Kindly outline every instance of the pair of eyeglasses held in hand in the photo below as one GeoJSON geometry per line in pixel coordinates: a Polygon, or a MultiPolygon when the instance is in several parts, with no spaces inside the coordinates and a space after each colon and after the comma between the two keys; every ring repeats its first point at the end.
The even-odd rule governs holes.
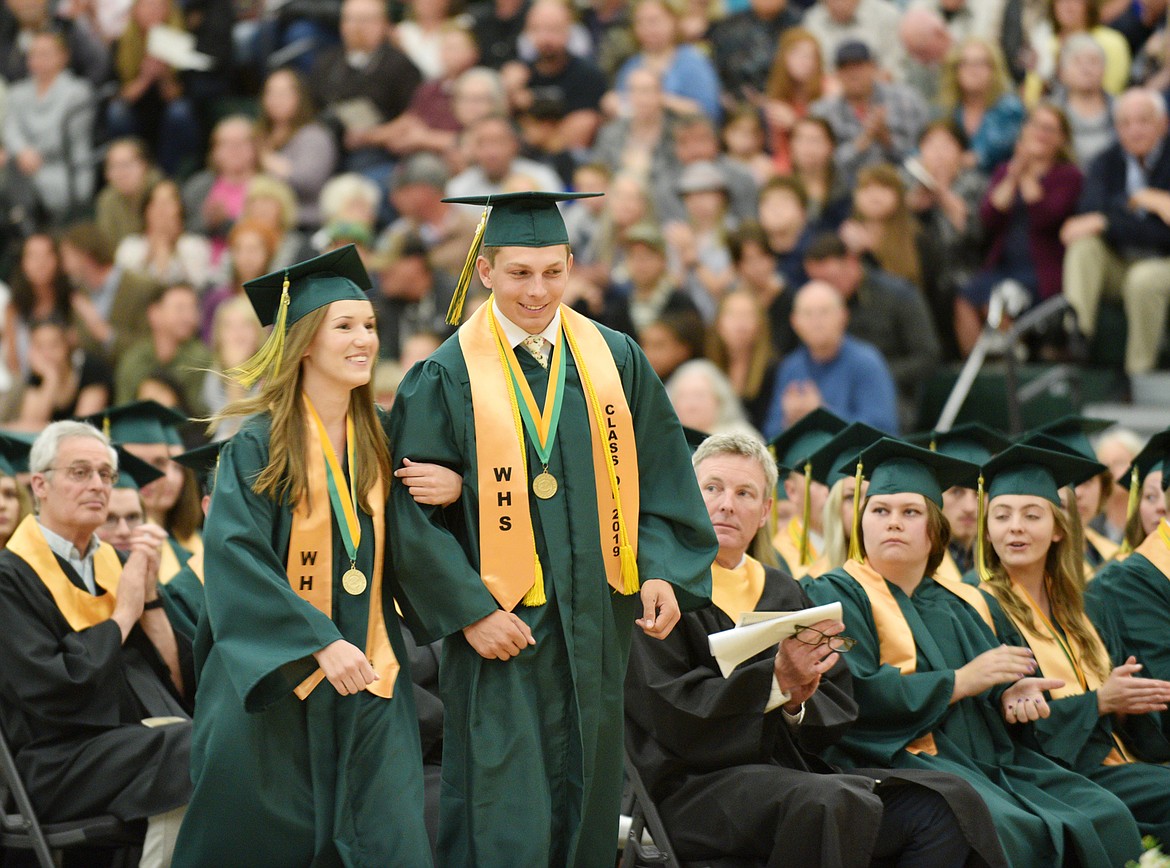
{"type": "Polygon", "coordinates": [[[803,644],[814,647],[823,645],[827,645],[831,652],[846,653],[853,649],[857,643],[856,639],[841,635],[828,635],[812,627],[799,625],[794,625],[796,631],[793,636],[795,640],[803,644]]]}

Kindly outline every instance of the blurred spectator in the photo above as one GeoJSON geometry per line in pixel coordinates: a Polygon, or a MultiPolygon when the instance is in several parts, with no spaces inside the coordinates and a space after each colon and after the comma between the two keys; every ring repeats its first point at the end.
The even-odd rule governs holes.
{"type": "Polygon", "coordinates": [[[393,163],[387,150],[386,134],[393,129],[387,126],[405,110],[422,79],[419,71],[406,55],[390,43],[391,27],[385,4],[377,0],[345,0],[341,7],[340,30],[342,44],[326,50],[316,62],[310,77],[310,84],[317,104],[342,134],[346,169],[370,174],[376,180],[386,174],[393,163]]]}
{"type": "Polygon", "coordinates": [[[607,81],[603,72],[590,60],[572,55],[569,50],[570,30],[573,22],[571,9],[561,0],[536,0],[527,12],[525,32],[535,51],[535,58],[527,64],[520,62],[509,63],[502,69],[514,106],[521,112],[530,111],[537,102],[558,105],[565,115],[557,124],[556,138],[567,150],[584,150],[590,146],[601,122],[600,103],[607,90],[607,81]]]}
{"type": "Polygon", "coordinates": [[[373,299],[380,341],[379,356],[397,360],[406,341],[415,334],[421,332],[435,333],[445,337],[454,331],[444,320],[455,289],[456,275],[436,269],[431,261],[425,243],[416,235],[402,233],[392,242],[378,271],[378,292],[373,299]]]}
{"type": "Polygon", "coordinates": [[[606,164],[613,171],[621,170],[638,173],[649,178],[659,178],[677,172],[673,136],[673,116],[667,109],[659,75],[648,69],[636,69],[628,75],[624,110],[620,115],[606,122],[599,131],[593,146],[592,159],[606,164]]]}
{"type": "Polygon", "coordinates": [[[791,139],[792,173],[807,193],[807,215],[809,223],[821,229],[835,229],[847,216],[851,203],[851,193],[843,173],[838,172],[835,157],[837,138],[830,123],[823,118],[812,116],[797,120],[793,129],[791,139]]]}
{"type": "Polygon", "coordinates": [[[807,116],[810,107],[824,95],[825,82],[823,57],[819,43],[813,34],[801,27],[794,27],[787,30],[780,39],[768,77],[762,103],[762,107],[768,130],[769,146],[777,169],[782,173],[793,170],[791,140],[797,123],[807,116]]]}
{"type": "MultiPolygon", "coordinates": [[[[227,376],[226,372],[242,364],[258,351],[264,339],[264,332],[248,299],[241,294],[227,300],[216,309],[212,325],[210,369],[205,372],[201,394],[203,402],[210,414],[216,414],[230,403],[243,398],[250,394],[239,383],[227,376]]],[[[243,420],[239,417],[219,421],[214,428],[213,440],[223,440],[233,436],[243,420]]]]}
{"type": "Polygon", "coordinates": [[[975,166],[986,174],[1010,157],[1023,121],[1024,107],[1012,90],[1012,84],[1001,52],[995,44],[978,37],[971,37],[959,43],[947,56],[940,89],[940,104],[945,111],[963,130],[968,140],[975,166]]]}
{"type": "Polygon", "coordinates": [[[774,268],[783,286],[793,290],[807,282],[803,260],[805,251],[812,236],[808,221],[808,199],[800,181],[789,177],[778,177],[769,182],[761,192],[759,202],[759,224],[766,238],[767,249],[774,258],[774,268]]]}
{"type": "Polygon", "coordinates": [[[588,280],[604,290],[612,283],[621,283],[629,279],[625,259],[624,239],[628,231],[635,226],[657,223],[657,216],[646,183],[640,175],[626,170],[616,174],[609,184],[599,222],[588,243],[581,249],[574,249],[574,279],[588,280]]]}
{"type": "Polygon", "coordinates": [[[468,8],[467,16],[470,22],[470,27],[481,50],[483,64],[498,71],[505,63],[518,59],[517,43],[523,31],[529,0],[479,0],[468,8]]]}
{"type": "MultiPolygon", "coordinates": [[[[410,369],[416,362],[424,360],[441,345],[442,339],[439,335],[429,332],[418,332],[405,341],[399,361],[400,368],[405,371],[410,369]]],[[[467,307],[471,307],[475,300],[469,296],[467,307]]],[[[479,299],[480,303],[486,300],[486,295],[479,299]]]]}
{"type": "Polygon", "coordinates": [[[737,220],[754,218],[758,191],[753,176],[720,150],[716,127],[710,119],[700,114],[678,118],[673,128],[676,167],[671,175],[652,178],[655,206],[664,220],[682,220],[686,214],[676,187],[679,171],[692,164],[703,162],[712,163],[722,174],[727,187],[731,215],[737,220]]]}
{"type": "Polygon", "coordinates": [[[62,236],[60,242],[61,264],[73,287],[72,309],[80,334],[81,347],[88,353],[99,354],[115,363],[129,345],[147,333],[147,326],[142,315],[149,300],[157,288],[152,281],[114,264],[113,248],[95,223],[79,223],[69,228],[62,236]]]}
{"type": "Polygon", "coordinates": [[[665,384],[668,397],[681,424],[694,430],[712,434],[738,433],[758,435],[749,422],[727,376],[708,359],[700,358],[685,362],[676,369],[665,384]]]}
{"type": "Polygon", "coordinates": [[[915,425],[920,390],[934,373],[941,356],[941,348],[926,304],[920,292],[907,283],[878,269],[864,266],[859,257],[849,251],[836,235],[823,235],[811,243],[806,254],[805,269],[812,280],[825,282],[834,287],[844,300],[848,311],[848,329],[850,334],[877,347],[889,368],[897,390],[899,416],[905,429],[910,431],[915,425]]]}
{"type": "Polygon", "coordinates": [[[608,79],[612,79],[623,62],[636,52],[637,46],[632,30],[629,4],[624,0],[591,0],[581,12],[582,24],[588,32],[593,46],[596,61],[608,79]]]}
{"type": "MultiPolygon", "coordinates": [[[[721,300],[713,327],[709,330],[706,356],[726,375],[734,392],[739,399],[750,423],[758,429],[763,425],[769,400],[772,394],[776,369],[776,356],[771,337],[767,314],[757,295],[750,289],[744,288],[729,292],[721,300]]],[[[714,430],[691,425],[705,431],[714,430]]]]}
{"type": "Polygon", "coordinates": [[[209,345],[213,344],[213,332],[219,307],[234,298],[245,297],[243,284],[274,270],[273,259],[276,253],[278,237],[267,224],[245,218],[234,225],[228,237],[228,261],[230,270],[228,282],[204,295],[201,301],[202,313],[200,334],[203,341],[209,345]]]}
{"type": "Polygon", "coordinates": [[[226,246],[226,236],[233,222],[241,216],[249,182],[260,170],[260,149],[256,127],[251,119],[242,115],[231,115],[220,120],[213,129],[207,168],[194,175],[184,184],[182,195],[190,230],[207,236],[212,246],[212,264],[217,264],[226,246]]]}
{"type": "Polygon", "coordinates": [[[1072,131],[1072,144],[1078,164],[1086,170],[1093,159],[1116,141],[1112,118],[1113,98],[1104,88],[1105,54],[1099,43],[1089,34],[1076,34],[1065,41],[1062,47],[1059,68],[1059,81],[1053,100],[1065,113],[1072,131]]]}
{"type": "Polygon", "coordinates": [[[524,175],[532,179],[535,190],[558,190],[562,185],[556,173],[547,166],[519,156],[520,145],[519,136],[513,124],[506,117],[492,116],[478,121],[467,133],[471,158],[469,167],[448,181],[446,192],[449,197],[494,194],[502,193],[506,182],[511,175],[524,175]]]}
{"type": "MultiPolygon", "coordinates": [[[[867,43],[848,40],[837,49],[835,57],[841,90],[839,95],[824,98],[812,106],[812,113],[826,119],[832,127],[837,140],[836,159],[840,168],[850,180],[864,166],[879,162],[899,163],[913,151],[918,136],[928,120],[928,110],[918,93],[902,84],[879,81],[879,68],[867,43]]],[[[833,4],[850,0],[827,0],[833,4]]],[[[878,4],[884,0],[871,0],[878,4]]]]}
{"type": "Polygon", "coordinates": [[[26,210],[42,212],[56,223],[89,208],[94,186],[92,150],[91,146],[94,118],[92,89],[89,84],[68,70],[68,48],[62,34],[46,31],[32,36],[27,54],[29,77],[14,83],[8,95],[7,109],[3,121],[3,148],[9,153],[18,178],[27,192],[26,210]]]}
{"type": "Polygon", "coordinates": [[[779,366],[762,433],[770,440],[813,410],[823,406],[848,422],[862,422],[896,436],[899,428],[895,386],[881,353],[871,344],[846,334],[850,317],[840,293],[831,285],[815,279],[796,292],[792,316],[792,326],[801,342],[800,346],[782,360],[779,366]]]}
{"type": "MultiPolygon", "coordinates": [[[[701,113],[717,124],[722,116],[719,80],[713,64],[696,47],[680,42],[680,17],[667,0],[634,0],[632,6],[633,28],[639,51],[624,63],[616,76],[614,90],[616,94],[625,94],[630,73],[637,68],[646,68],[659,74],[667,107],[679,115],[701,113]]],[[[617,102],[611,95],[608,99],[608,114],[616,114],[617,102]]]]}
{"type": "Polygon", "coordinates": [[[722,174],[713,163],[697,162],[685,167],[677,181],[677,190],[683,201],[686,217],[685,221],[667,223],[665,233],[672,256],[679,270],[678,281],[693,301],[706,323],[713,321],[718,301],[733,280],[732,265],[726,242],[726,234],[732,227],[728,217],[728,197],[726,183],[722,174]]]}
{"type": "MultiPolygon", "coordinates": [[[[574,251],[574,275],[582,252],[591,245],[607,212],[608,201],[604,196],[578,200],[567,205],[563,213],[571,249],[574,251]]],[[[578,191],[607,193],[612,176],[610,167],[597,161],[580,165],[574,173],[572,189],[578,191]]]]}
{"type": "Polygon", "coordinates": [[[891,73],[901,68],[901,47],[898,40],[899,8],[887,0],[818,0],[804,15],[803,25],[817,37],[825,59],[832,59],[832,67],[835,71],[842,64],[837,50],[845,43],[861,41],[867,45],[878,66],[891,73]]]}
{"type": "Polygon", "coordinates": [[[840,226],[839,233],[852,252],[868,258],[883,270],[921,288],[923,271],[920,253],[919,227],[908,209],[905,198],[906,190],[898,171],[888,164],[874,164],[860,171],[854,191],[852,216],[840,226]]]}
{"type": "Polygon", "coordinates": [[[729,248],[737,277],[731,292],[748,292],[766,313],[770,336],[776,356],[782,356],[795,347],[796,341],[790,322],[792,299],[799,284],[787,285],[777,270],[775,257],[769,248],[766,234],[758,223],[746,221],[729,238],[729,248]]]}
{"type": "Polygon", "coordinates": [[[919,8],[927,9],[941,16],[954,41],[960,41],[972,36],[978,36],[987,39],[998,39],[1005,26],[1005,0],[911,0],[907,6],[908,10],[919,8]]]}
{"type": "Polygon", "coordinates": [[[932,105],[937,103],[944,62],[954,42],[953,38],[943,18],[937,11],[921,6],[912,6],[902,13],[898,33],[903,50],[902,66],[900,76],[904,83],[916,90],[926,103],[932,105]]]}
{"type": "Polygon", "coordinates": [[[176,282],[157,291],[145,312],[151,335],[130,346],[115,369],[115,398],[117,405],[137,400],[139,386],[145,379],[160,371],[170,375],[181,390],[182,404],[199,416],[206,416],[208,410],[203,400],[202,393],[206,372],[212,364],[211,352],[198,336],[199,320],[198,297],[192,286],[176,282]]]}
{"type": "Polygon", "coordinates": [[[708,37],[723,90],[733,101],[747,100],[763,91],[769,77],[777,47],[788,29],[800,24],[800,13],[786,0],[750,0],[747,10],[730,14],[712,27],[708,37]]]}
{"type": "Polygon", "coordinates": [[[975,169],[965,166],[966,139],[961,129],[951,120],[939,119],[928,125],[919,140],[919,154],[909,175],[910,187],[905,200],[921,226],[923,268],[922,283],[946,357],[953,358],[959,353],[954,333],[954,306],[958,288],[965,284],[980,264],[982,230],[979,209],[987,184],[985,177],[975,169]]]}
{"type": "Polygon", "coordinates": [[[994,171],[979,213],[989,251],[982,269],[963,289],[956,301],[955,330],[961,354],[968,355],[979,337],[993,289],[1003,281],[1013,281],[1026,291],[1025,308],[1061,292],[1061,265],[1065,253],[1059,230],[1076,208],[1084,177],[1073,161],[1068,121],[1057,107],[1042,103],[1030,112],[1011,160],[994,171]]]}
{"type": "MultiPolygon", "coordinates": [[[[1142,438],[1128,428],[1114,427],[1103,433],[1095,442],[1094,449],[1097,460],[1108,468],[1110,478],[1117,483],[1109,487],[1109,494],[1100,513],[1088,523],[1090,527],[1113,542],[1120,544],[1125,538],[1129,497],[1129,481],[1125,473],[1144,445],[1142,438]]],[[[1143,529],[1143,538],[1148,532],[1143,529]]],[[[1165,506],[1163,497],[1163,511],[1165,506]]]]}
{"type": "Polygon", "coordinates": [[[71,71],[97,88],[107,80],[110,70],[110,55],[102,37],[83,16],[70,21],[65,15],[67,2],[55,5],[47,0],[6,0],[0,11],[0,79],[15,82],[30,75],[27,65],[27,52],[34,34],[51,30],[61,31],[65,34],[71,71]]]}
{"type": "Polygon", "coordinates": [[[468,239],[474,235],[479,217],[473,209],[441,202],[449,176],[442,160],[432,154],[423,152],[411,156],[397,166],[391,180],[391,202],[399,216],[378,238],[375,252],[386,256],[405,236],[417,236],[426,249],[429,260],[440,271],[456,275],[460,273],[467,255],[468,239]]]}
{"type": "Polygon", "coordinates": [[[290,69],[281,69],[272,73],[265,82],[261,96],[257,133],[259,148],[259,166],[267,174],[288,184],[295,194],[297,209],[296,226],[317,229],[319,222],[318,197],[322,188],[336,168],[338,155],[335,139],[328,129],[316,120],[316,112],[304,80],[298,73],[290,69]]]}
{"type": "Polygon", "coordinates": [[[117,97],[106,107],[106,133],[113,137],[137,135],[150,144],[164,173],[173,177],[192,171],[198,158],[201,134],[194,107],[184,94],[184,87],[177,70],[147,52],[149,32],[157,26],[183,31],[181,12],[168,0],[135,0],[128,26],[116,45],[115,64],[120,86],[117,97]]]}
{"type": "MultiPolygon", "coordinates": [[[[567,189],[571,186],[573,174],[578,164],[574,154],[587,154],[585,150],[571,151],[561,136],[561,125],[566,116],[564,106],[557,102],[538,99],[516,117],[520,135],[522,156],[552,168],[559,178],[560,189],[567,189]]],[[[533,185],[531,189],[538,189],[533,185]]]]}
{"type": "Polygon", "coordinates": [[[209,284],[212,276],[211,247],[204,236],[185,231],[186,216],[179,189],[173,180],[162,180],[152,186],[146,196],[143,209],[144,227],[143,233],[125,237],[115,251],[115,264],[138,275],[162,284],[184,282],[201,290],[209,284]]]}
{"type": "Polygon", "coordinates": [[[1136,87],[1119,97],[1114,111],[1118,142],[1099,155],[1089,168],[1077,208],[1078,214],[1066,221],[1059,235],[1066,246],[1063,271],[1064,293],[1076,314],[1079,328],[1087,338],[1095,333],[1100,299],[1122,297],[1128,324],[1125,368],[1129,374],[1146,372],[1154,368],[1170,305],[1170,282],[1166,278],[1170,249],[1170,150],[1166,147],[1167,109],[1162,94],[1136,87]]]}
{"type": "Polygon", "coordinates": [[[730,114],[725,122],[722,132],[722,144],[728,159],[749,173],[758,185],[762,185],[777,173],[772,157],[766,152],[766,137],[765,128],[759,110],[749,105],[741,105],[730,114]]]}
{"type": "Polygon", "coordinates": [[[28,372],[29,329],[32,322],[54,317],[69,323],[71,314],[71,289],[63,269],[57,244],[50,235],[37,232],[23,241],[16,269],[11,276],[11,297],[5,313],[4,336],[5,363],[13,381],[20,382],[28,372]]]}
{"type": "Polygon", "coordinates": [[[11,427],[17,430],[38,433],[51,422],[87,415],[101,411],[108,405],[112,392],[112,371],[105,362],[74,345],[68,323],[56,316],[32,322],[29,332],[28,361],[29,372],[19,395],[18,410],[11,427]]]}
{"type": "Polygon", "coordinates": [[[1030,104],[1047,92],[1054,82],[1062,42],[1075,34],[1088,33],[1099,43],[1106,56],[1104,79],[1105,89],[1112,94],[1119,94],[1129,82],[1131,65],[1131,52],[1124,36],[1101,23],[1102,0],[1047,0],[1045,18],[1037,23],[1029,35],[1035,63],[1024,84],[1024,98],[1030,104]]]}
{"type": "MultiPolygon", "coordinates": [[[[291,187],[284,182],[263,174],[253,176],[247,185],[243,207],[238,222],[245,221],[263,224],[276,238],[276,245],[270,261],[270,270],[286,267],[308,258],[309,254],[306,236],[296,228],[298,209],[294,193],[291,187]]],[[[222,260],[218,271],[225,274],[231,266],[229,249],[222,260]]],[[[230,247],[230,231],[228,241],[230,247]]]]}
{"type": "Polygon", "coordinates": [[[693,309],[680,308],[663,312],[660,316],[638,330],[637,340],[657,376],[665,382],[680,365],[689,360],[702,357],[705,334],[701,319],[693,309]]]}
{"type": "Polygon", "coordinates": [[[659,228],[652,224],[640,224],[627,231],[624,236],[625,262],[629,277],[628,291],[624,293],[628,298],[629,315],[634,327],[639,333],[665,313],[683,310],[698,315],[692,299],[670,274],[665,240],[659,228]]]}
{"type": "Polygon", "coordinates": [[[108,145],[104,163],[106,185],[96,197],[96,223],[114,248],[128,235],[141,233],[143,229],[143,210],[146,193],[162,176],[151,163],[143,141],[133,136],[114,140],[108,145]]]}
{"type": "Polygon", "coordinates": [[[441,48],[443,26],[449,15],[449,0],[412,0],[406,7],[408,16],[396,26],[395,40],[426,81],[434,80],[443,75],[441,48]]]}
{"type": "Polygon", "coordinates": [[[319,199],[319,207],[323,228],[312,236],[309,243],[314,251],[322,252],[328,243],[325,226],[339,222],[356,223],[366,227],[367,231],[372,234],[376,220],[380,201],[380,192],[378,186],[364,176],[354,173],[345,173],[331,178],[322,189],[319,199]]]}

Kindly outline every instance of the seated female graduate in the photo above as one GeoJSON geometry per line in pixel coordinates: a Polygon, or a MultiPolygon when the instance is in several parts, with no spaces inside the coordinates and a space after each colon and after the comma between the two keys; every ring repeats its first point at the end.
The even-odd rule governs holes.
{"type": "MultiPolygon", "coordinates": [[[[1085,593],[1086,610],[1097,629],[1115,635],[1121,647],[1135,656],[1143,665],[1142,676],[1170,681],[1170,644],[1166,638],[1170,633],[1170,521],[1163,515],[1154,531],[1123,561],[1112,561],[1087,587],[1085,593]]],[[[1170,503],[1166,493],[1170,479],[1170,428],[1153,436],[1136,461],[1149,466],[1149,475],[1159,469],[1162,473],[1162,493],[1165,502],[1170,503]]],[[[1161,714],[1161,728],[1165,739],[1170,743],[1170,714],[1161,714]]],[[[1164,755],[1151,753],[1151,757],[1163,761],[1170,758],[1170,753],[1164,755]]]]}
{"type": "MultiPolygon", "coordinates": [[[[1170,682],[1138,677],[1142,665],[1117,644],[1115,636],[1095,629],[1084,612],[1078,557],[1068,533],[1068,520],[1060,506],[1059,489],[1079,474],[1100,472],[1101,465],[1079,458],[1016,444],[983,466],[982,480],[987,484],[988,504],[981,530],[987,565],[979,564],[983,588],[1000,603],[993,610],[997,634],[1007,643],[1031,648],[1042,676],[1062,680],[1065,686],[1051,690],[1048,701],[1050,716],[1012,730],[1020,741],[1115,793],[1130,809],[1143,833],[1170,842],[1170,767],[1141,762],[1143,735],[1164,750],[1156,712],[1165,711],[1170,700],[1170,682]]],[[[1005,708],[1008,721],[1027,719],[1026,709],[1018,705],[1005,708]]]]}
{"type": "Polygon", "coordinates": [[[847,631],[859,644],[847,657],[860,710],[858,722],[829,753],[849,765],[931,769],[956,773],[973,785],[987,804],[1011,865],[1121,865],[1141,852],[1140,834],[1129,810],[1114,794],[1011,739],[1001,709],[1023,701],[1029,721],[1048,713],[1041,691],[1065,686],[1058,680],[1032,678],[1036,662],[1030,649],[1003,645],[992,630],[991,600],[969,585],[932,577],[948,542],[949,528],[941,511],[942,489],[957,484],[968,484],[977,473],[976,466],[887,438],[859,453],[855,474],[870,476],[863,509],[856,512],[850,561],[808,586],[809,597],[821,604],[840,599],[847,631]]]}

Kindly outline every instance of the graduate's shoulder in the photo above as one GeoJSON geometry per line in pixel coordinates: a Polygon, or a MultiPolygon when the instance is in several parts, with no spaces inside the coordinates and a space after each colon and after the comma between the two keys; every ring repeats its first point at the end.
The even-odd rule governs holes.
{"type": "Polygon", "coordinates": [[[246,417],[237,432],[223,446],[220,453],[220,463],[251,465],[259,461],[266,464],[268,459],[272,419],[270,414],[266,412],[246,417]]]}
{"type": "Polygon", "coordinates": [[[801,589],[819,606],[830,602],[852,600],[862,605],[868,606],[868,597],[863,587],[841,567],[828,571],[815,578],[807,577],[800,583],[801,589]]]}

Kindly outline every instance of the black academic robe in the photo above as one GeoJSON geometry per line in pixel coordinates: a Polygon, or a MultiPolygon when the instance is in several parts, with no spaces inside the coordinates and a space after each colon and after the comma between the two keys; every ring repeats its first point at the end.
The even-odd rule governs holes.
{"type": "MultiPolygon", "coordinates": [[[[626,747],[659,809],[679,856],[684,860],[731,856],[772,865],[869,865],[884,807],[875,776],[891,787],[913,783],[938,792],[948,801],[977,857],[974,864],[1006,865],[990,816],[976,793],[961,780],[948,774],[856,770],[846,775],[820,757],[821,751],[838,741],[858,717],[849,670],[843,658],[824,676],[815,694],[805,703],[803,722],[794,728],[784,721],[781,709],[765,712],[773,681],[774,646],[740,665],[725,680],[709,650],[709,635],[735,626],[730,617],[714,605],[685,615],[666,641],[635,635],[626,682],[626,747]]],[[[798,583],[778,570],[765,567],[765,586],[756,611],[792,611],[814,605],[798,583]]]]}
{"type": "MultiPolygon", "coordinates": [[[[191,721],[150,728],[140,722],[149,717],[188,717],[192,707],[173,685],[168,669],[142,628],[136,625],[123,644],[119,626],[111,619],[80,631],[73,630],[56,605],[48,589],[27,562],[10,551],[0,552],[0,721],[40,820],[58,822],[108,813],[127,822],[163,813],[186,804],[190,795],[191,721]]],[[[185,686],[194,684],[189,643],[176,633],[185,686]]],[[[58,558],[65,575],[82,589],[85,583],[66,562],[58,558]]]]}

